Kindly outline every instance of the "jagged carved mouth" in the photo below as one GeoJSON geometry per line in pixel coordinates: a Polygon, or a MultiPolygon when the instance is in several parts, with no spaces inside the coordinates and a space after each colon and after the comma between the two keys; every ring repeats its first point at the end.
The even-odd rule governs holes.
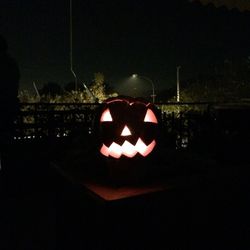
{"type": "Polygon", "coordinates": [[[111,156],[111,157],[115,158],[119,158],[123,155],[130,158],[134,157],[137,153],[141,154],[144,157],[151,153],[156,144],[156,141],[154,140],[149,144],[147,145],[143,142],[141,138],[139,138],[134,146],[133,144],[132,144],[126,140],[124,142],[122,145],[120,145],[114,142],[108,147],[104,144],[102,146],[100,150],[101,154],[102,154],[107,157],[111,156]]]}

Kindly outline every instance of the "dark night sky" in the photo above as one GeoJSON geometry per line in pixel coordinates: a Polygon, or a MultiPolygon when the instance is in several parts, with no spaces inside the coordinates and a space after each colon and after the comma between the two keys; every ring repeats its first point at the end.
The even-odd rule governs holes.
{"type": "MultiPolygon", "coordinates": [[[[167,88],[174,84],[177,64],[182,66],[181,77],[186,78],[193,77],[200,72],[204,72],[208,68],[215,63],[225,59],[246,57],[250,55],[250,12],[241,13],[235,10],[229,11],[224,8],[217,9],[211,6],[206,7],[196,3],[190,3],[186,0],[172,1],[159,1],[133,0],[115,1],[73,0],[73,20],[74,60],[75,70],[80,80],[90,82],[95,72],[103,72],[107,82],[117,87],[120,81],[133,73],[137,73],[151,78],[155,83],[157,89],[162,88],[167,88]]],[[[49,81],[53,81],[63,84],[73,80],[69,67],[69,0],[1,0],[0,17],[0,26],[1,32],[8,41],[11,55],[18,61],[21,73],[21,88],[30,88],[34,80],[39,86],[49,81]]]]}

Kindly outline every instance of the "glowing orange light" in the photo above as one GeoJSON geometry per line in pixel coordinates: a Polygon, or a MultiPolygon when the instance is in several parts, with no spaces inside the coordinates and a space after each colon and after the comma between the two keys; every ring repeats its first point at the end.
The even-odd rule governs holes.
{"type": "Polygon", "coordinates": [[[145,144],[142,142],[144,144],[142,144],[138,146],[137,147],[138,152],[143,156],[145,157],[149,154],[151,153],[154,148],[156,144],[155,140],[153,140],[148,146],[144,147],[145,144]]]}
{"type": "Polygon", "coordinates": [[[151,109],[148,109],[144,119],[144,122],[149,122],[158,124],[156,123],[158,123],[157,119],[155,115],[151,109]]]}
{"type": "Polygon", "coordinates": [[[134,145],[133,145],[129,142],[126,140],[123,144],[121,148],[122,148],[122,151],[123,155],[124,155],[130,158],[134,157],[136,155],[137,151],[134,145]]]}
{"type": "Polygon", "coordinates": [[[109,109],[106,109],[102,114],[101,119],[100,117],[100,122],[109,122],[113,121],[111,114],[109,109]]]}
{"type": "Polygon", "coordinates": [[[103,144],[100,150],[101,154],[102,154],[107,157],[109,156],[109,148],[107,147],[103,144]]]}
{"type": "Polygon", "coordinates": [[[115,158],[119,158],[123,155],[128,157],[131,158],[135,156],[138,153],[145,157],[152,152],[156,144],[156,141],[154,140],[148,145],[147,145],[143,142],[141,138],[139,138],[134,146],[131,143],[126,140],[125,141],[121,146],[114,142],[108,147],[104,144],[102,146],[100,150],[101,154],[102,154],[107,157],[111,156],[111,157],[115,158]]]}
{"type": "Polygon", "coordinates": [[[131,135],[131,133],[128,127],[127,128],[126,124],[122,131],[121,136],[127,136],[131,135]]]}
{"type": "Polygon", "coordinates": [[[115,158],[120,158],[123,152],[122,153],[122,148],[117,143],[113,142],[109,148],[108,153],[109,151],[109,155],[115,158]]]}

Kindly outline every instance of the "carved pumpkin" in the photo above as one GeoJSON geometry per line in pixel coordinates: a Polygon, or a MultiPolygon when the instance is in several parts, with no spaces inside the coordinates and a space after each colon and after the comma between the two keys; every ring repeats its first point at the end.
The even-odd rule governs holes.
{"type": "Polygon", "coordinates": [[[99,128],[100,148],[99,150],[101,154],[107,157],[118,159],[122,157],[124,158],[145,157],[149,155],[154,149],[157,143],[158,116],[156,107],[152,104],[146,101],[129,97],[117,97],[108,99],[102,104],[101,110],[99,116],[99,128]]]}

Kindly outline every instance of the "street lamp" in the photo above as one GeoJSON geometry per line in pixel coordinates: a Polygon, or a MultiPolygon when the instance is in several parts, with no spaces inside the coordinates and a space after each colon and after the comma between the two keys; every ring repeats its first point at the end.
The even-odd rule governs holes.
{"type": "Polygon", "coordinates": [[[150,82],[150,83],[152,86],[152,96],[151,94],[152,98],[152,101],[154,104],[155,100],[155,95],[156,97],[155,92],[155,90],[153,81],[149,78],[145,76],[142,76],[137,74],[133,74],[132,77],[133,79],[137,79],[135,78],[139,79],[139,78],[146,81],[150,82]]]}

